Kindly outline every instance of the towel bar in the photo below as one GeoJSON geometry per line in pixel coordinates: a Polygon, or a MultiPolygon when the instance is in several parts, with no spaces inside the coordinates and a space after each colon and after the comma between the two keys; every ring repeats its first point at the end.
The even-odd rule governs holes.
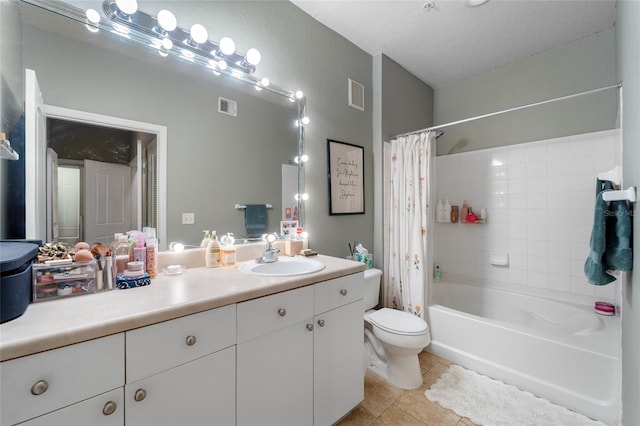
{"type": "MultiPolygon", "coordinates": [[[[246,205],[235,204],[235,209],[246,209],[246,205]]],[[[270,204],[266,204],[266,208],[271,209],[273,206],[270,204]]]]}
{"type": "Polygon", "coordinates": [[[632,202],[636,202],[637,198],[636,193],[636,187],[630,187],[625,190],[621,190],[607,191],[603,192],[603,197],[602,197],[604,201],[611,201],[626,200],[632,202]]]}

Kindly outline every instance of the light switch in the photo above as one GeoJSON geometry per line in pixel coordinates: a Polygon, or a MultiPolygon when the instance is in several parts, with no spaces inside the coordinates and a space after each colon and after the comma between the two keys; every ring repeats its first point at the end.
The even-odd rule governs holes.
{"type": "Polygon", "coordinates": [[[194,224],[195,222],[195,214],[193,213],[182,213],[182,224],[194,224]]]}

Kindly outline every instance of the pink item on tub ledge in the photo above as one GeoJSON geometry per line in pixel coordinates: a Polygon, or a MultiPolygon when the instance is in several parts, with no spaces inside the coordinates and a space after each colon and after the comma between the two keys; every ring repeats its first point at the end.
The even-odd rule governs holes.
{"type": "Polygon", "coordinates": [[[594,309],[597,314],[611,316],[615,315],[615,305],[606,302],[602,302],[599,301],[595,303],[594,309]]]}

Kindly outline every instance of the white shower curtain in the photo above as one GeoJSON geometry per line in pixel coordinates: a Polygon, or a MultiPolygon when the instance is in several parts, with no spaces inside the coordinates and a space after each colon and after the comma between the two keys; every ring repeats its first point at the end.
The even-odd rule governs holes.
{"type": "Polygon", "coordinates": [[[425,292],[431,270],[428,260],[428,231],[432,222],[432,212],[429,206],[431,198],[430,190],[433,173],[433,147],[436,133],[432,131],[398,138],[391,141],[389,158],[385,164],[387,168],[385,183],[386,187],[385,212],[386,232],[385,239],[385,268],[383,294],[383,306],[406,311],[424,319],[425,292]]]}

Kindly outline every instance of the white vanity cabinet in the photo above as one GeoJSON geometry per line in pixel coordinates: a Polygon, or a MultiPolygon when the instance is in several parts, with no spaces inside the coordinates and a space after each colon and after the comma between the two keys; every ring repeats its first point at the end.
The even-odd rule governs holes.
{"type": "Polygon", "coordinates": [[[126,357],[127,373],[125,389],[125,425],[140,425],[231,425],[235,424],[235,372],[236,304],[223,307],[134,330],[126,333],[126,357]]]}
{"type": "Polygon", "coordinates": [[[114,404],[107,404],[110,400],[98,397],[91,406],[75,404],[112,390],[117,389],[121,392],[124,381],[124,333],[113,335],[3,362],[0,368],[1,387],[0,402],[1,408],[0,425],[13,425],[51,412],[50,422],[45,419],[33,420],[33,424],[63,425],[80,424],[118,424],[117,418],[122,412],[122,408],[117,399],[111,400],[114,404]]]}
{"type": "Polygon", "coordinates": [[[237,425],[328,425],[335,422],[362,401],[364,392],[363,369],[363,274],[359,273],[238,304],[237,389],[237,425]]]}

